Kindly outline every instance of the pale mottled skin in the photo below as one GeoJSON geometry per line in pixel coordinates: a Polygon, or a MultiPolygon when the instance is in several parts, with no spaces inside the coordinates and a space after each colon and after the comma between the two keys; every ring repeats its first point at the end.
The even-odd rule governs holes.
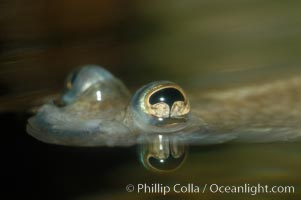
{"type": "Polygon", "coordinates": [[[190,98],[192,109],[192,113],[203,119],[208,126],[209,132],[214,132],[234,134],[238,134],[238,140],[263,142],[267,141],[292,140],[300,138],[301,134],[301,76],[294,76],[284,78],[286,79],[275,80],[242,86],[238,86],[233,88],[219,89],[208,91],[198,92],[195,90],[188,94],[190,98]]]}

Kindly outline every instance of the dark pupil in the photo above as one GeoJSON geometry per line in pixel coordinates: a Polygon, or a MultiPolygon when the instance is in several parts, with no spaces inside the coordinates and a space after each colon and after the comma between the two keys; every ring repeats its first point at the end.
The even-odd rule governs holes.
{"type": "Polygon", "coordinates": [[[71,75],[71,76],[69,80],[72,86],[75,82],[75,81],[77,78],[80,71],[80,69],[76,69],[71,75]]]}
{"type": "Polygon", "coordinates": [[[166,88],[161,90],[160,90],[156,92],[150,97],[149,102],[152,106],[153,105],[157,103],[163,102],[169,105],[170,109],[174,103],[174,102],[179,101],[184,101],[184,97],[182,93],[178,90],[174,88],[166,88]]]}

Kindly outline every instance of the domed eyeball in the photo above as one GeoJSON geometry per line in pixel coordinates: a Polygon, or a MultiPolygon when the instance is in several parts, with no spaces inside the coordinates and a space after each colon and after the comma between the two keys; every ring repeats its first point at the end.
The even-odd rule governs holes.
{"type": "Polygon", "coordinates": [[[179,143],[165,135],[159,135],[161,134],[153,136],[152,141],[144,144],[140,145],[138,151],[141,162],[145,168],[155,172],[171,172],[176,170],[180,168],[184,163],[188,154],[188,146],[184,144],[179,143]]]}
{"type": "Polygon", "coordinates": [[[111,99],[118,98],[126,96],[127,97],[129,96],[129,92],[127,88],[123,84],[123,83],[102,67],[95,65],[86,65],[76,69],[71,72],[68,76],[65,82],[64,92],[62,93],[58,104],[63,106],[68,105],[73,103],[79,99],[83,96],[85,96],[85,100],[93,101],[98,102],[102,102],[106,99],[110,98],[111,99]]]}
{"type": "Polygon", "coordinates": [[[172,82],[166,81],[156,81],[158,82],[153,82],[143,87],[136,92],[132,99],[131,106],[133,113],[134,118],[138,126],[143,129],[147,128],[151,128],[157,132],[164,132],[175,131],[184,128],[190,111],[190,106],[189,101],[185,93],[181,87],[176,84],[172,82]]]}

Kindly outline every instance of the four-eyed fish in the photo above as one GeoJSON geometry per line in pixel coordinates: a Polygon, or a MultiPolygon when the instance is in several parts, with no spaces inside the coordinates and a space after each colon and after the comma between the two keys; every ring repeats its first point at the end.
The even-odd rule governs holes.
{"type": "Polygon", "coordinates": [[[132,96],[126,86],[109,72],[103,68],[95,65],[87,65],[73,71],[67,78],[64,90],[58,99],[52,99],[38,109],[34,116],[28,119],[27,132],[39,140],[48,143],[71,146],[127,146],[138,144],[142,147],[140,151],[142,163],[149,169],[164,171],[177,169],[184,161],[186,157],[188,144],[208,145],[232,141],[249,142],[295,141],[301,139],[301,77],[296,76],[280,80],[276,80],[258,85],[253,85],[216,91],[207,91],[198,88],[186,93],[178,84],[168,81],[156,81],[143,86],[132,96]]]}

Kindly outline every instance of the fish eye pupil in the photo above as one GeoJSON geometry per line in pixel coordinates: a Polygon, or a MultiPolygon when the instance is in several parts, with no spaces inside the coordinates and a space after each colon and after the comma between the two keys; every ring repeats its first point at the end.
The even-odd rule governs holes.
{"type": "Polygon", "coordinates": [[[78,70],[76,71],[71,75],[70,82],[72,85],[74,83],[78,75],[78,70]]]}
{"type": "Polygon", "coordinates": [[[174,88],[165,88],[158,91],[151,95],[149,99],[149,103],[152,105],[163,102],[165,103],[171,108],[174,103],[174,102],[179,101],[184,101],[185,99],[183,95],[178,89],[174,88]]]}
{"type": "Polygon", "coordinates": [[[72,73],[69,74],[65,82],[65,88],[63,89],[67,90],[71,90],[79,76],[80,72],[83,68],[76,68],[78,69],[74,69],[72,72],[72,73]]]}

